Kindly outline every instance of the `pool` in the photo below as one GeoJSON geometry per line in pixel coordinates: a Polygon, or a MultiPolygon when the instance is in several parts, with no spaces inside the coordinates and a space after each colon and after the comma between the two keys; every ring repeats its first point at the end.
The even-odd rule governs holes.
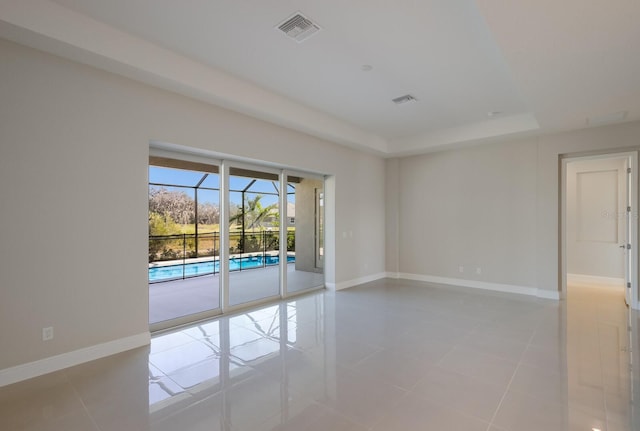
{"type": "MultiPolygon", "coordinates": [[[[193,277],[198,276],[219,273],[220,269],[219,261],[208,261],[202,262],[154,267],[149,267],[149,282],[154,282],[193,277]]],[[[235,271],[257,268],[276,265],[279,263],[279,256],[247,256],[240,258],[232,258],[229,262],[229,271],[235,271]]],[[[287,263],[295,262],[295,256],[287,256],[287,263]]]]}

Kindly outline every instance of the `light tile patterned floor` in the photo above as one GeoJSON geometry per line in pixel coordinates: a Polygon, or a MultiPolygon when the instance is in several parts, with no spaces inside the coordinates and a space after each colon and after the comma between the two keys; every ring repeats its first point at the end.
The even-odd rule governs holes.
{"type": "Polygon", "coordinates": [[[525,431],[532,430],[627,431],[640,429],[640,373],[637,363],[630,367],[630,351],[637,352],[640,347],[638,327],[639,315],[626,309],[621,292],[584,286],[572,286],[565,302],[396,280],[381,280],[336,293],[323,291],[153,337],[152,345],[0,389],[0,430],[99,430],[103,431],[278,430],[440,430],[525,431]]]}

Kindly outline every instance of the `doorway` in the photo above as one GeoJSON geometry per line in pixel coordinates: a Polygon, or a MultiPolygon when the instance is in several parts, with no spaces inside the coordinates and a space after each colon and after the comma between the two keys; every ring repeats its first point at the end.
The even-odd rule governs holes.
{"type": "Polygon", "coordinates": [[[151,330],[156,331],[212,317],[280,298],[286,298],[315,289],[324,288],[324,176],[232,161],[186,156],[159,151],[149,156],[149,321],[151,330]]]}
{"type": "Polygon", "coordinates": [[[221,312],[220,290],[220,184],[219,165],[215,163],[198,163],[162,157],[151,156],[149,160],[149,207],[148,242],[149,248],[148,271],[149,295],[149,323],[152,328],[161,329],[169,325],[177,325],[216,315],[221,312]]]}
{"type": "Polygon", "coordinates": [[[637,308],[637,216],[637,176],[635,170],[637,163],[637,152],[628,152],[593,156],[567,157],[561,160],[562,185],[561,190],[561,277],[563,297],[566,297],[567,284],[575,283],[602,288],[615,289],[624,294],[625,303],[633,308],[637,308]]]}
{"type": "Polygon", "coordinates": [[[229,306],[237,306],[271,298],[277,298],[280,294],[280,236],[281,216],[279,208],[280,194],[280,176],[278,170],[269,170],[263,167],[258,170],[235,167],[229,169],[229,216],[226,222],[228,226],[229,250],[226,261],[229,270],[228,289],[229,306]]]}
{"type": "Polygon", "coordinates": [[[287,258],[286,285],[287,293],[294,294],[324,285],[324,179],[306,174],[296,174],[287,176],[289,191],[287,197],[287,258]]]}

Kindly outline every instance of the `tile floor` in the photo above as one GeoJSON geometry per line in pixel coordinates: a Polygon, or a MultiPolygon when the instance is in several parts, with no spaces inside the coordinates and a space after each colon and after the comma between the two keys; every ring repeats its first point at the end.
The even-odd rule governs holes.
{"type": "Polygon", "coordinates": [[[526,297],[396,280],[382,280],[335,293],[323,291],[153,337],[151,345],[0,389],[0,430],[128,431],[263,430],[440,430],[523,431],[534,430],[627,431],[640,429],[640,372],[629,353],[639,351],[638,313],[627,311],[620,292],[584,286],[571,286],[567,301],[557,302],[526,297]]]}

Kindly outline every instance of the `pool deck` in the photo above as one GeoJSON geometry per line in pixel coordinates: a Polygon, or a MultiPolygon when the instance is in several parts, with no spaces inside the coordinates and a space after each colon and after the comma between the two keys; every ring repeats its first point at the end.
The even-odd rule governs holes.
{"type": "MultiPolygon", "coordinates": [[[[149,320],[151,324],[210,310],[218,308],[220,303],[219,290],[219,274],[170,281],[150,283],[149,287],[150,307],[149,320]]],[[[279,266],[269,267],[230,272],[229,277],[229,300],[230,306],[278,295],[279,291],[279,266]]],[[[289,292],[297,292],[324,285],[324,274],[301,271],[295,271],[295,264],[288,264],[287,269],[287,280],[289,292]]]]}

